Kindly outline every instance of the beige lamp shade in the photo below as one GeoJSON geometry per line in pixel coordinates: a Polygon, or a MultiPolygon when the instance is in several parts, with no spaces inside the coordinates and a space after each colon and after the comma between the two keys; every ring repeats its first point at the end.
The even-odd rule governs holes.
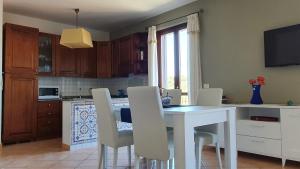
{"type": "Polygon", "coordinates": [[[93,46],[91,35],[88,31],[83,28],[76,28],[74,29],[64,29],[62,35],[61,34],[60,44],[69,48],[92,48],[93,46]]]}

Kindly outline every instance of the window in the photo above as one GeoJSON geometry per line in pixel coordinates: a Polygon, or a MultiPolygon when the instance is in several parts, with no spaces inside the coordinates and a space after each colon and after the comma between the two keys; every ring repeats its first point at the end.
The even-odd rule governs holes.
{"type": "Polygon", "coordinates": [[[187,81],[187,72],[188,74],[187,65],[187,33],[186,24],[182,24],[177,26],[163,30],[157,32],[158,46],[158,53],[159,75],[159,85],[161,88],[172,89],[182,89],[182,104],[188,104],[187,89],[188,86],[187,81]]]}

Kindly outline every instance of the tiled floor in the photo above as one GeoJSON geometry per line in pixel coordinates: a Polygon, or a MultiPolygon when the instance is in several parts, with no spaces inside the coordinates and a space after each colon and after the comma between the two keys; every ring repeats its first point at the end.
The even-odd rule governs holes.
{"type": "MultiPolygon", "coordinates": [[[[97,169],[98,157],[96,148],[81,149],[76,151],[63,151],[61,148],[61,139],[56,139],[52,140],[35,142],[19,144],[7,146],[4,147],[0,155],[0,168],[3,169],[97,169]]],[[[254,155],[243,153],[239,153],[239,157],[238,162],[239,169],[281,169],[281,160],[272,158],[254,155]]],[[[205,150],[204,155],[203,165],[202,169],[216,169],[215,155],[214,151],[209,148],[205,150]]],[[[120,151],[118,163],[118,169],[126,169],[127,161],[127,156],[126,147],[120,151]]],[[[300,169],[300,163],[288,161],[286,169],[300,169]]],[[[110,150],[109,152],[108,163],[111,164],[112,160],[112,154],[110,150]]]]}

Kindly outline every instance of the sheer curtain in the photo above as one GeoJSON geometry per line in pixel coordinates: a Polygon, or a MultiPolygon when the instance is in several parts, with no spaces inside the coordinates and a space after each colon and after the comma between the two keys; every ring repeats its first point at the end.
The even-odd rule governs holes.
{"type": "Polygon", "coordinates": [[[151,86],[158,86],[158,69],[157,52],[157,47],[156,30],[156,26],[150,26],[148,32],[148,85],[151,86]]]}
{"type": "Polygon", "coordinates": [[[188,44],[188,79],[188,92],[189,104],[196,104],[197,102],[197,94],[198,90],[202,85],[201,77],[200,56],[200,47],[199,36],[200,32],[199,23],[199,19],[198,14],[192,14],[187,17],[188,21],[187,22],[188,44]]]}

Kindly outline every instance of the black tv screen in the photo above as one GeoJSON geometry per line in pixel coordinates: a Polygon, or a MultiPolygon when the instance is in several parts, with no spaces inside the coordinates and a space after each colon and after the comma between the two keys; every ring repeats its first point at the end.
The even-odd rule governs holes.
{"type": "Polygon", "coordinates": [[[265,67],[287,66],[290,65],[299,65],[300,63],[300,24],[296,25],[277,29],[269,30],[264,32],[265,57],[265,67]]]}

